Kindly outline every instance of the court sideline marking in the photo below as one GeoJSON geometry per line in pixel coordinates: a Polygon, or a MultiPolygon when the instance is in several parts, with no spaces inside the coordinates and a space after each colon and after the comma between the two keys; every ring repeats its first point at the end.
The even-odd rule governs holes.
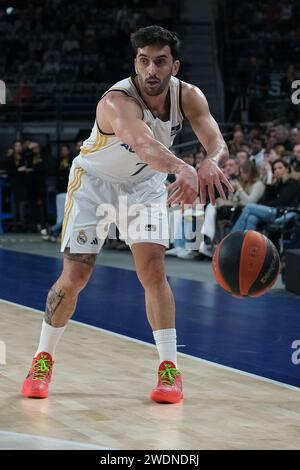
{"type": "MultiPolygon", "coordinates": [[[[56,450],[66,450],[67,446],[69,450],[79,450],[78,447],[82,450],[118,450],[111,448],[89,444],[73,440],[58,439],[50,437],[38,435],[21,433],[12,432],[0,430],[0,438],[2,435],[2,439],[9,438],[13,439],[18,438],[23,439],[25,444],[27,443],[24,441],[32,440],[41,442],[49,445],[53,445],[51,449],[47,447],[48,450],[52,450],[53,446],[57,446],[56,450]],[[63,444],[66,446],[62,448],[63,444]]],[[[17,450],[16,443],[7,445],[11,447],[2,447],[0,442],[0,450],[17,450]]],[[[43,450],[43,448],[35,448],[31,447],[22,450],[43,450]]]]}
{"type": "MultiPolygon", "coordinates": [[[[243,375],[252,378],[271,384],[276,385],[280,387],[295,391],[300,392],[300,388],[258,375],[237,369],[204,359],[196,357],[197,356],[189,355],[184,353],[178,352],[179,356],[185,357],[198,362],[213,366],[217,368],[229,371],[243,375]]],[[[148,343],[128,336],[113,332],[109,330],[104,329],[71,319],[69,322],[91,329],[100,331],[122,339],[153,348],[157,348],[154,344],[148,343]]],[[[4,303],[38,313],[44,316],[44,311],[29,307],[0,298],[0,303],[4,303]]]]}

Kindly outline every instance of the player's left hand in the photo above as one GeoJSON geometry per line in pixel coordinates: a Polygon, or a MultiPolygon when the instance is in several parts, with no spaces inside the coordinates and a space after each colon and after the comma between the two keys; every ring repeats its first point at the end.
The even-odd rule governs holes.
{"type": "Polygon", "coordinates": [[[200,191],[200,198],[202,204],[206,204],[206,188],[208,188],[208,192],[210,201],[213,206],[215,205],[215,188],[217,189],[221,198],[226,199],[226,198],[222,184],[226,186],[230,192],[234,192],[234,189],[225,175],[218,165],[212,158],[207,158],[201,162],[198,171],[198,176],[200,191]]]}

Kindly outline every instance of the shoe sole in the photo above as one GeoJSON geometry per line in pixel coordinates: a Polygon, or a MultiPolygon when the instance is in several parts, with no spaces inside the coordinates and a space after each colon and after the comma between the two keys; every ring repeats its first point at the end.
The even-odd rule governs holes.
{"type": "Polygon", "coordinates": [[[41,398],[41,399],[49,397],[48,396],[48,392],[40,393],[42,392],[26,392],[22,390],[21,392],[23,397],[28,398],[41,398]]]}
{"type": "Polygon", "coordinates": [[[183,392],[180,396],[174,397],[168,397],[166,393],[160,392],[152,392],[150,396],[151,400],[158,403],[165,404],[173,404],[178,403],[183,400],[184,396],[183,397],[183,392]]]}

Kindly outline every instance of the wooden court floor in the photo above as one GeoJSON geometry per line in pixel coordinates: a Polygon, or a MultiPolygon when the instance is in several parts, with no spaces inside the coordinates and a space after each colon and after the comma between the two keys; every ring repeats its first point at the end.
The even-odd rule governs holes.
{"type": "Polygon", "coordinates": [[[57,350],[57,357],[49,398],[42,400],[25,399],[20,394],[21,385],[29,367],[39,336],[42,317],[39,313],[0,301],[0,339],[5,342],[7,351],[6,364],[0,367],[0,429],[3,436],[5,432],[27,434],[47,438],[79,442],[86,445],[101,446],[111,449],[290,449],[300,449],[300,391],[287,388],[228,370],[185,356],[179,356],[179,366],[183,373],[185,389],[185,399],[183,403],[174,405],[158,405],[149,400],[150,390],[156,383],[157,354],[155,348],[76,323],[70,323],[57,350]]]}

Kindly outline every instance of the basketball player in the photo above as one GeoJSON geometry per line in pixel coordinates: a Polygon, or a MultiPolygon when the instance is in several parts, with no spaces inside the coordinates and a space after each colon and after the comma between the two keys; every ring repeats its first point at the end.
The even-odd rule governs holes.
{"type": "MultiPolygon", "coordinates": [[[[142,228],[137,237],[131,237],[128,230],[125,236],[133,254],[137,275],[145,291],[147,317],[152,328],[160,359],[158,374],[158,386],[150,393],[153,401],[165,403],[177,403],[183,398],[181,374],[177,367],[174,299],[166,277],[164,263],[164,251],[168,244],[166,232],[167,222],[167,204],[188,204],[194,201],[199,191],[204,204],[207,188],[211,203],[215,202],[214,188],[218,190],[221,197],[225,198],[222,183],[232,192],[230,184],[218,166],[228,158],[227,147],[216,123],[210,113],[206,99],[198,88],[176,78],[180,65],[178,57],[180,43],[176,34],[158,26],[150,26],[133,33],[131,39],[136,55],[134,64],[136,75],[116,83],[102,97],[97,105],[96,118],[90,137],[84,142],[80,153],[74,160],[70,175],[62,235],[62,250],[64,254],[64,264],[62,273],[48,294],[39,345],[32,362],[32,366],[23,384],[22,393],[24,397],[47,397],[54,362],[56,345],[76,307],[78,295],[86,285],[91,275],[97,254],[104,242],[105,236],[97,237],[97,207],[110,203],[119,213],[119,219],[126,215],[120,210],[120,197],[127,197],[129,206],[138,203],[144,205],[139,218],[142,228]],[[194,168],[176,157],[168,150],[175,136],[182,129],[182,121],[186,116],[199,140],[207,152],[207,158],[201,163],[198,174],[194,168]],[[171,194],[168,200],[164,182],[168,173],[176,175],[176,181],[169,186],[171,194]],[[150,206],[152,211],[149,225],[147,210],[150,206]]],[[[118,220],[120,232],[124,231],[124,221],[118,220]]]]}

